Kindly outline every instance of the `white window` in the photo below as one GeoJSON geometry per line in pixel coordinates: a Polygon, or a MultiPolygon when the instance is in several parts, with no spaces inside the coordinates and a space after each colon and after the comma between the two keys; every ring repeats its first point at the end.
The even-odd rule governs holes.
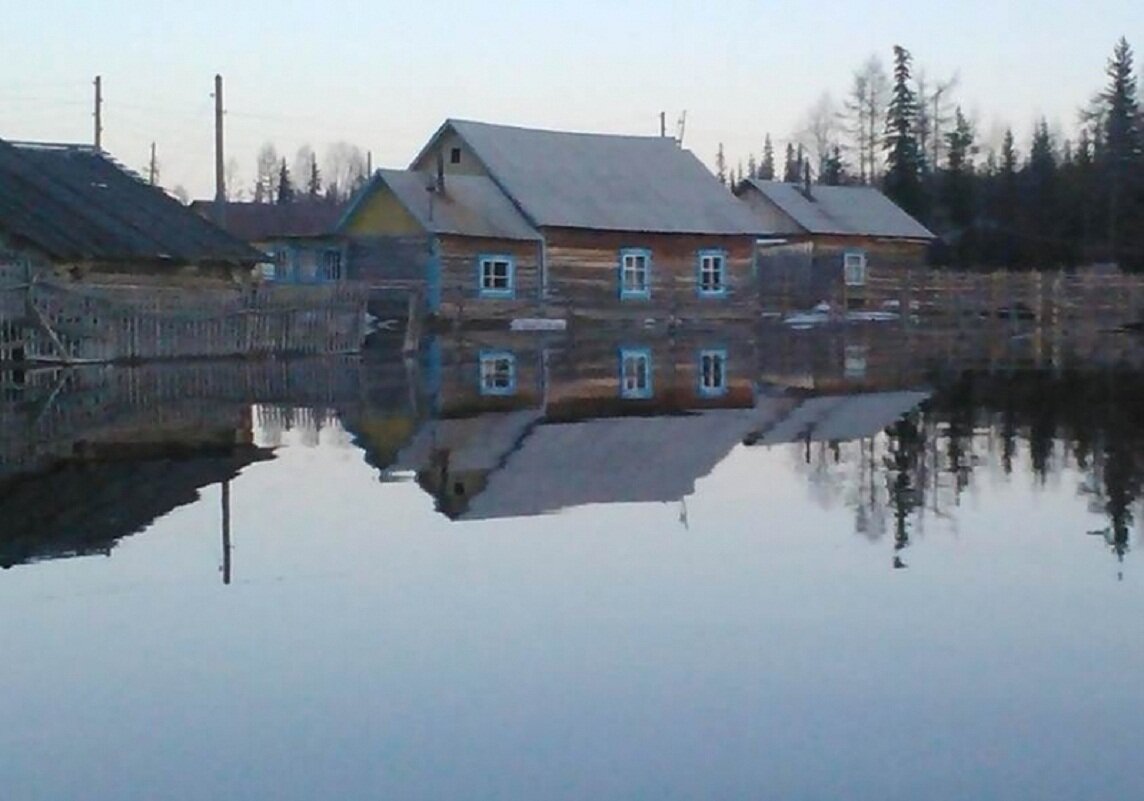
{"type": "Polygon", "coordinates": [[[727,356],[724,350],[705,350],[700,352],[699,369],[699,391],[702,396],[716,396],[724,394],[727,390],[726,373],[726,366],[727,356]]]}
{"type": "Polygon", "coordinates": [[[479,287],[481,296],[488,297],[512,297],[514,293],[514,262],[512,258],[507,256],[482,256],[479,261],[479,287]]]}
{"type": "Polygon", "coordinates": [[[506,352],[481,353],[480,360],[480,390],[483,395],[504,396],[514,394],[516,389],[515,358],[513,354],[506,352]]]}
{"type": "Polygon", "coordinates": [[[623,349],[620,355],[620,365],[621,397],[626,398],[649,398],[652,394],[651,371],[651,352],[646,349],[623,349]]]}
{"type": "Polygon", "coordinates": [[[707,296],[722,295],[726,293],[725,254],[720,251],[700,251],[699,256],[699,264],[698,287],[699,294],[707,296]]]}
{"type": "Polygon", "coordinates": [[[846,378],[855,379],[865,378],[867,370],[867,356],[868,350],[866,346],[862,345],[847,345],[844,351],[844,374],[846,378]]]}
{"type": "Polygon", "coordinates": [[[339,249],[329,249],[323,252],[322,261],[322,276],[324,280],[331,281],[337,281],[342,279],[342,251],[339,249]]]}
{"type": "Polygon", "coordinates": [[[646,298],[650,296],[650,266],[651,256],[650,251],[639,249],[626,249],[621,252],[620,292],[621,298],[633,297],[646,298]]]}
{"type": "Polygon", "coordinates": [[[867,261],[865,253],[858,251],[851,251],[844,254],[844,281],[847,286],[865,286],[867,279],[867,261]]]}

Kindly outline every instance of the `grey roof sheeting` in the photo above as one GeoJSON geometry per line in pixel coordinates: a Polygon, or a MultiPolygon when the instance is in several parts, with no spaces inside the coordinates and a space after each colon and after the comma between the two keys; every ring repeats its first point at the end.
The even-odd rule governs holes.
{"type": "Polygon", "coordinates": [[[450,128],[468,145],[490,174],[536,226],[636,232],[742,235],[756,235],[760,226],[746,206],[735,198],[691,152],[682,149],[671,138],[560,132],[522,128],[450,119],[416,160],[420,162],[450,128]]]}
{"type": "Polygon", "coordinates": [[[812,185],[809,200],[800,185],[780,182],[749,179],[748,183],[810,234],[864,236],[925,240],[932,240],[935,235],[874,187],[859,186],[834,186],[812,185]]]}
{"type": "Polygon", "coordinates": [[[253,265],[263,258],[260,253],[211,224],[157,188],[147,184],[92,147],[74,145],[14,144],[0,140],[0,230],[60,260],[137,261],[162,261],[172,263],[223,263],[253,265]]]}
{"type": "Polygon", "coordinates": [[[362,198],[368,196],[373,186],[385,184],[425,230],[433,233],[527,241],[539,241],[540,235],[489,177],[453,174],[446,176],[444,193],[430,192],[427,188],[434,184],[434,176],[414,171],[378,170],[362,198]]]}

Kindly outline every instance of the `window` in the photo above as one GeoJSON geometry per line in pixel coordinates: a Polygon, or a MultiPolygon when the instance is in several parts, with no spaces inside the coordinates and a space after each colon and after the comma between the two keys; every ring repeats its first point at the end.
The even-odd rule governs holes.
{"type": "Polygon", "coordinates": [[[867,370],[867,356],[868,350],[866,346],[862,345],[847,345],[844,351],[844,376],[849,379],[860,379],[865,378],[867,370]]]}
{"type": "Polygon", "coordinates": [[[844,253],[844,281],[847,286],[865,286],[867,278],[867,266],[866,253],[859,251],[852,251],[844,253]]]}
{"type": "Polygon", "coordinates": [[[643,249],[625,249],[620,252],[620,298],[650,298],[650,269],[651,255],[650,251],[643,249]]]}
{"type": "Polygon", "coordinates": [[[645,399],[652,397],[651,368],[651,354],[649,349],[623,349],[620,353],[620,381],[621,397],[631,399],[645,399]]]}
{"type": "Polygon", "coordinates": [[[515,357],[512,353],[501,351],[481,353],[479,367],[480,391],[482,395],[497,396],[507,396],[515,394],[516,388],[515,363],[515,357]]]}
{"type": "Polygon", "coordinates": [[[514,297],[514,261],[510,256],[483,256],[479,258],[479,289],[481,297],[506,298],[514,297]]]}
{"type": "Polygon", "coordinates": [[[461,163],[462,150],[458,147],[453,147],[450,152],[450,163],[453,165],[457,165],[461,163]]]}
{"type": "Polygon", "coordinates": [[[698,255],[698,293],[702,296],[718,296],[725,295],[727,289],[725,271],[726,257],[723,251],[700,251],[698,255]]]}
{"type": "Polygon", "coordinates": [[[706,397],[713,397],[725,394],[727,390],[726,371],[727,353],[722,350],[704,350],[700,352],[699,365],[699,394],[706,397]]]}
{"type": "Polygon", "coordinates": [[[339,281],[342,277],[342,252],[338,249],[329,249],[323,252],[321,275],[322,279],[328,281],[339,281]]]}

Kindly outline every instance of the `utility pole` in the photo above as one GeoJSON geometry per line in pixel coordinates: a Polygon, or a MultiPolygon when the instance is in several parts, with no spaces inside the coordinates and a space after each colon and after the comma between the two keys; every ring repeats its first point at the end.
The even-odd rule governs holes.
{"type": "Polygon", "coordinates": [[[215,167],[216,189],[214,208],[214,222],[221,227],[225,226],[225,210],[226,198],[224,152],[223,119],[224,112],[223,101],[223,80],[221,75],[216,74],[214,81],[215,119],[215,167]]]}
{"type": "Polygon", "coordinates": [[[102,121],[102,81],[101,76],[97,75],[94,80],[94,146],[97,151],[102,149],[102,134],[103,130],[102,121]]]}
{"type": "Polygon", "coordinates": [[[152,186],[156,185],[157,177],[156,143],[152,141],[150,148],[149,177],[149,182],[152,186]]]}

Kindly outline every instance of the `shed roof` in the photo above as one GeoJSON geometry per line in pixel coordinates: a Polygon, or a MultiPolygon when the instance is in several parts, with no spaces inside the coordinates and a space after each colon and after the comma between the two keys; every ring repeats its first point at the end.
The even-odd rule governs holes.
{"type": "MultiPolygon", "coordinates": [[[[244,202],[229,202],[225,204],[223,226],[229,233],[246,242],[265,242],[277,239],[322,237],[333,234],[338,222],[346,207],[346,203],[339,203],[299,201],[287,204],[244,202]]],[[[213,219],[215,204],[209,200],[199,200],[191,204],[192,210],[209,219],[213,219]]]]}
{"type": "Polygon", "coordinates": [[[540,236],[494,181],[485,176],[451,174],[446,177],[444,192],[429,191],[434,177],[416,171],[378,170],[343,219],[343,225],[362,202],[381,186],[386,186],[425,230],[433,233],[527,241],[539,240],[540,236]]]}
{"type": "Polygon", "coordinates": [[[0,142],[0,230],[33,246],[59,260],[140,261],[162,261],[174,263],[209,263],[254,264],[262,259],[261,254],[205,220],[156,187],[149,185],[101,152],[88,146],[0,142]]]}
{"type": "Polygon", "coordinates": [[[497,183],[536,226],[636,232],[755,235],[761,227],[751,214],[694,156],[670,138],[562,132],[531,129],[460,120],[448,120],[413,163],[421,163],[447,131],[454,131],[469,147],[497,183]]]}
{"type": "Polygon", "coordinates": [[[756,190],[788,216],[800,227],[812,234],[862,236],[925,240],[932,240],[935,235],[877,189],[864,186],[813,186],[808,197],[800,185],[773,181],[747,179],[746,184],[756,190]]]}

